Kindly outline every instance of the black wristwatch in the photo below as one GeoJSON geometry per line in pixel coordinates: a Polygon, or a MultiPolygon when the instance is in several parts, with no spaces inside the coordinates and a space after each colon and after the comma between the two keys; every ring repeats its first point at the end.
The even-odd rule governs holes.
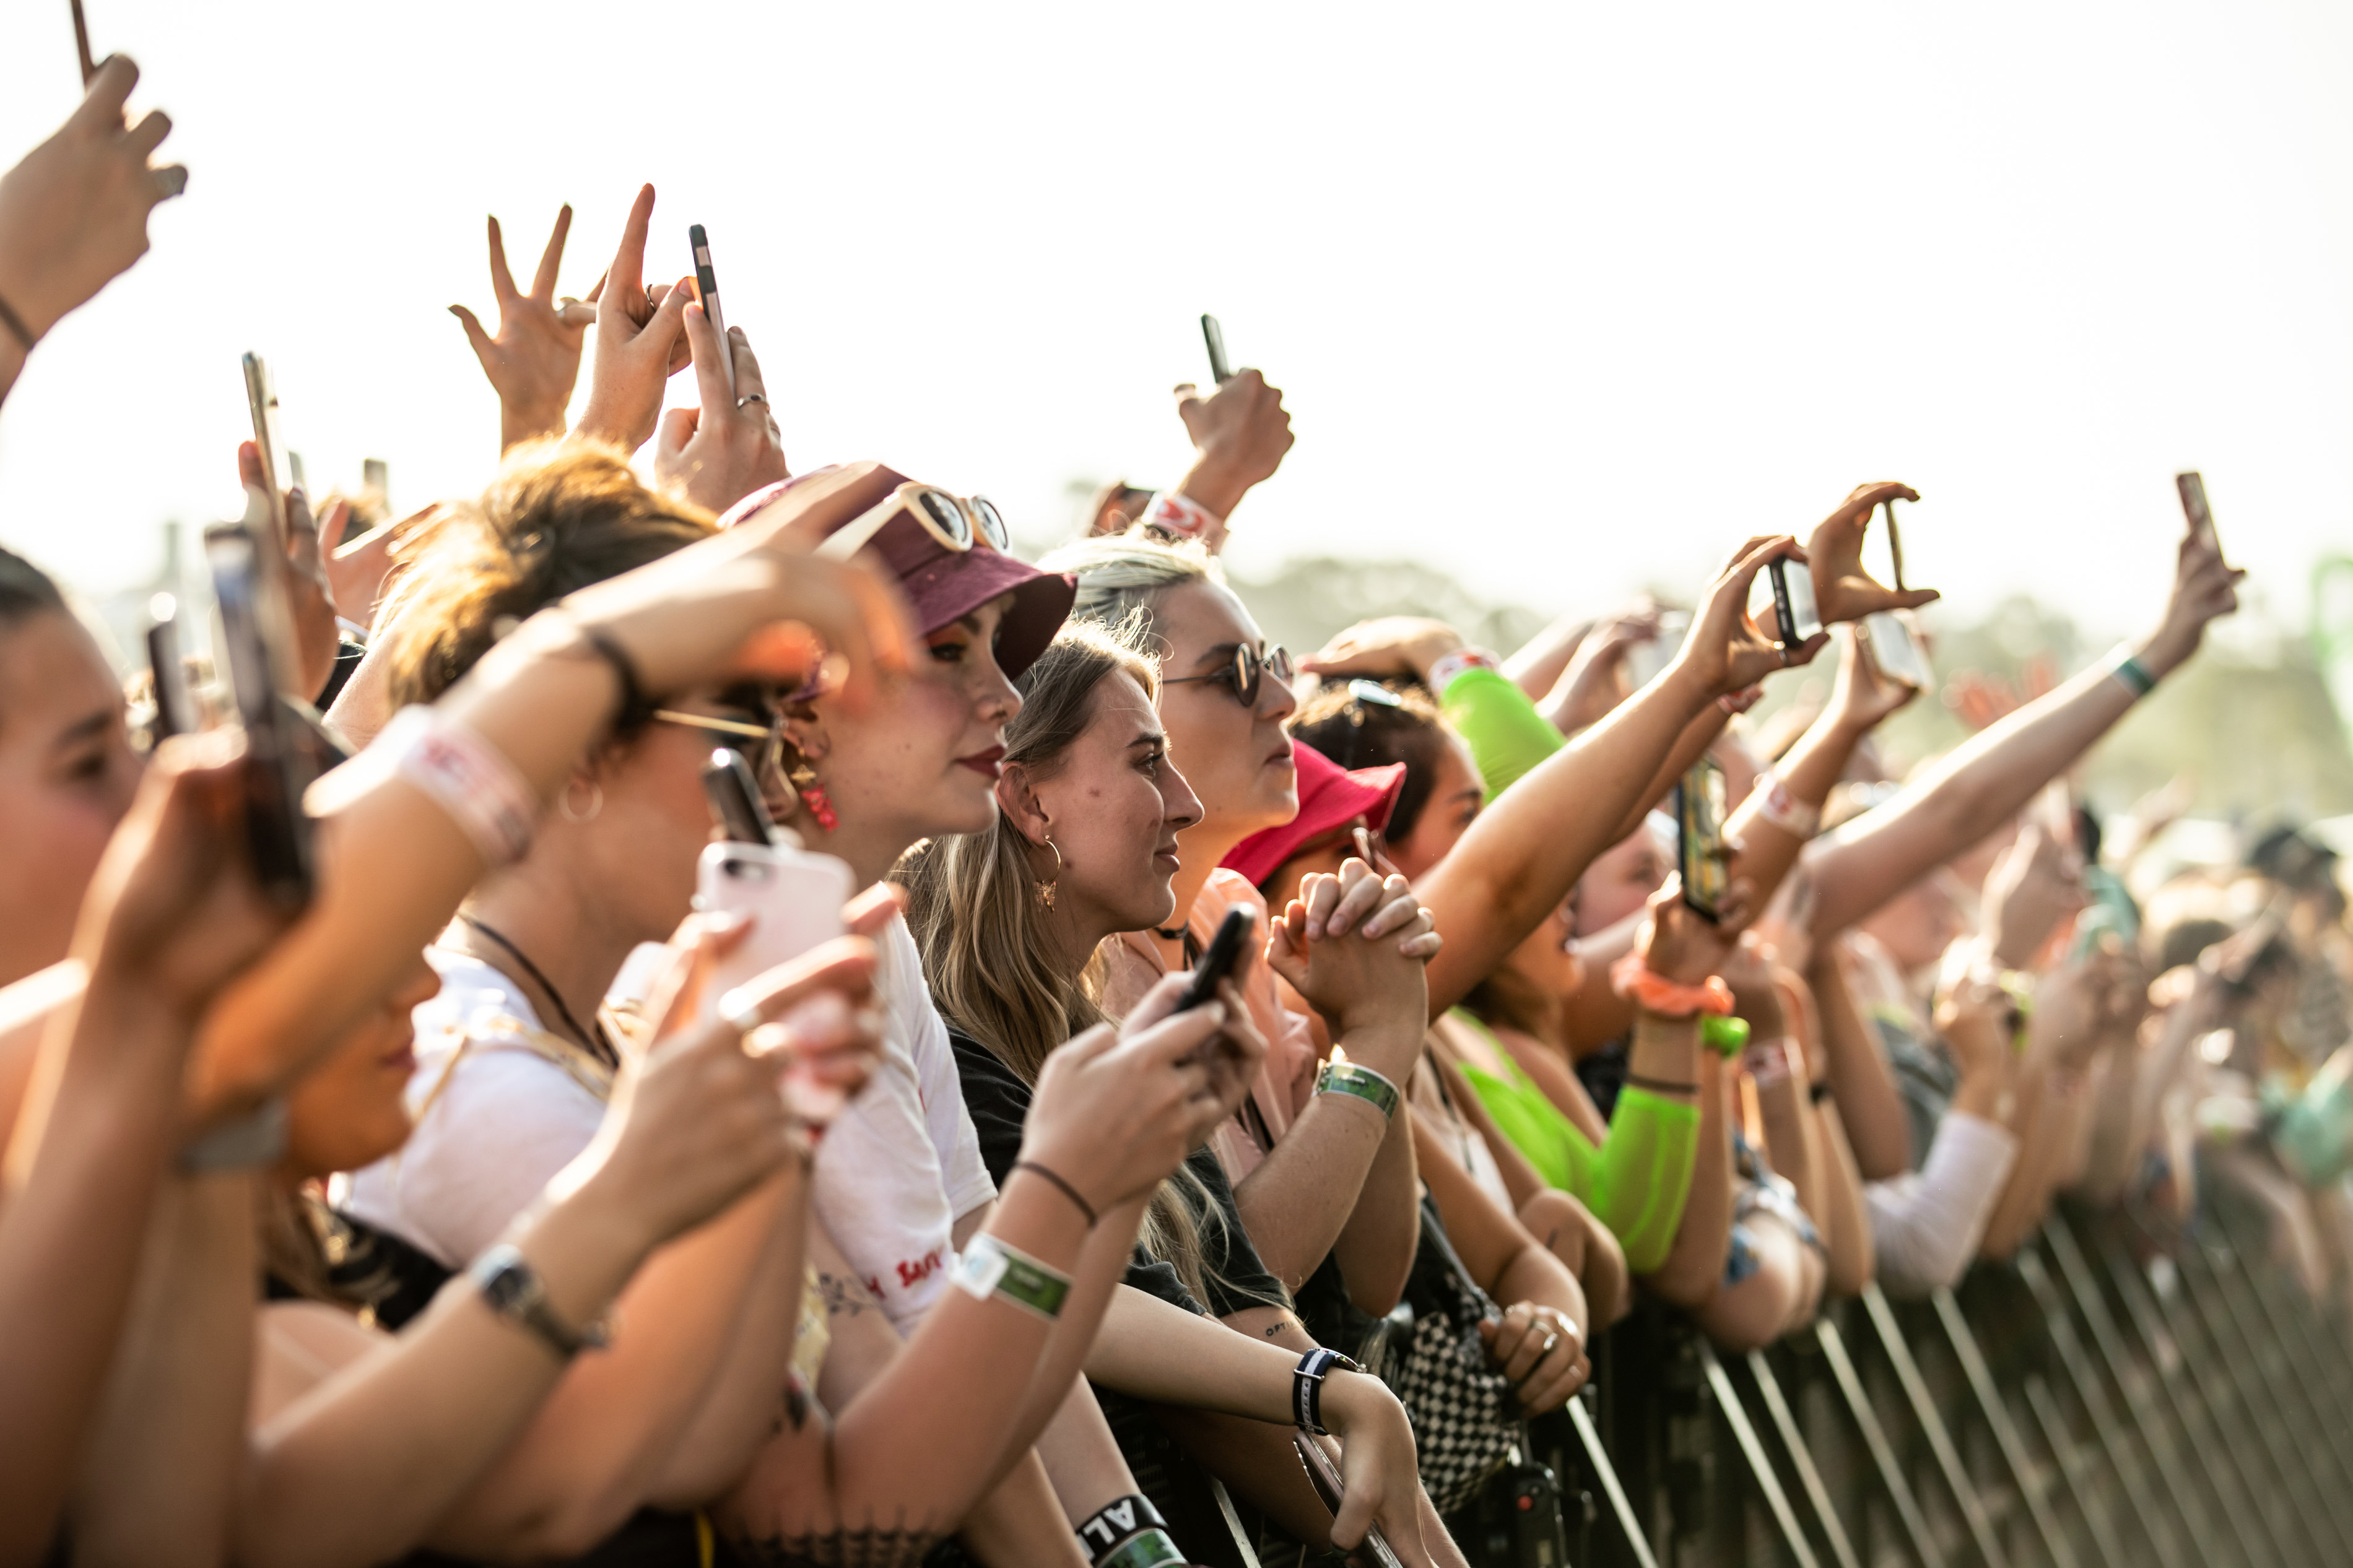
{"type": "Polygon", "coordinates": [[[567,1362],[584,1349],[604,1349],[610,1338],[604,1320],[595,1320],[575,1331],[562,1321],[546,1301],[543,1283],[516,1247],[501,1243],[483,1252],[467,1271],[491,1310],[531,1331],[567,1362]]]}

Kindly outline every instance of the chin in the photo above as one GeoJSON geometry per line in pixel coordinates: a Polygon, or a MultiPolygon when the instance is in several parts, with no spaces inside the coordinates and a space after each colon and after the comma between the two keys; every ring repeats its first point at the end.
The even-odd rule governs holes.
{"type": "Polygon", "coordinates": [[[990,828],[997,818],[994,783],[959,765],[953,772],[964,776],[948,778],[935,796],[923,836],[977,833],[990,828]]]}

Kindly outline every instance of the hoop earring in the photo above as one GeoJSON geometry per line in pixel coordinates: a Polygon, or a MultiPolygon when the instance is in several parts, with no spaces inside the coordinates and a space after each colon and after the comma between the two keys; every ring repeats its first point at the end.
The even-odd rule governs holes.
{"type": "Polygon", "coordinates": [[[1035,884],[1038,897],[1042,909],[1050,913],[1055,908],[1056,887],[1063,867],[1063,858],[1050,837],[1044,845],[1054,852],[1056,863],[1052,876],[1035,884]]]}
{"type": "Polygon", "coordinates": [[[577,824],[584,824],[595,820],[600,813],[604,801],[600,783],[593,779],[589,781],[590,790],[589,804],[585,811],[575,811],[572,804],[572,789],[577,779],[568,780],[557,802],[559,812],[565,820],[577,824]]]}
{"type": "Polygon", "coordinates": [[[792,784],[821,830],[829,834],[838,829],[838,817],[829,797],[809,764],[804,759],[798,766],[786,773],[787,781],[792,784]]]}

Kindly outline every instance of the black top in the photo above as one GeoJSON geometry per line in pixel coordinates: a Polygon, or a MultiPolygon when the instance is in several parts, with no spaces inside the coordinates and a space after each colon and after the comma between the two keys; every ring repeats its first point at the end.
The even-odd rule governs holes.
{"type": "MultiPolygon", "coordinates": [[[[1187,1165],[1219,1211],[1223,1226],[1200,1223],[1209,1303],[1198,1300],[1170,1264],[1154,1258],[1139,1246],[1125,1276],[1124,1283],[1194,1312],[1222,1316],[1285,1300],[1285,1291],[1262,1261],[1245,1228],[1229,1180],[1212,1151],[1205,1146],[1187,1156],[1187,1165]]],[[[975,1125],[984,1163],[1001,1188],[1019,1153],[1023,1128],[1034,1091],[987,1047],[953,1028],[948,1035],[955,1055],[965,1105],[975,1125]]]]}

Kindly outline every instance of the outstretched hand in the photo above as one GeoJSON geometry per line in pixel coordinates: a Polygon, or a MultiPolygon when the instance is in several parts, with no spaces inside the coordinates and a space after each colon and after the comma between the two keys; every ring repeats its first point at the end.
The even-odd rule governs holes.
{"type": "Polygon", "coordinates": [[[506,257],[500,223],[494,216],[487,220],[491,283],[499,309],[499,331],[490,334],[468,306],[450,305],[501,403],[501,449],[537,437],[561,433],[579,368],[586,327],[596,318],[593,308],[578,300],[557,301],[554,290],[573,214],[567,203],[560,210],[528,294],[518,290],[506,257]]]}
{"type": "Polygon", "coordinates": [[[1299,660],[1301,668],[1326,679],[1368,678],[1377,679],[1398,678],[1425,680],[1438,660],[1463,647],[1465,639],[1456,629],[1434,618],[1408,616],[1388,616],[1360,621],[1335,635],[1322,649],[1299,660]]]}
{"type": "Polygon", "coordinates": [[[1918,688],[1887,678],[1864,653],[1862,633],[1854,626],[1846,626],[1834,634],[1840,645],[1839,663],[1827,711],[1835,722],[1855,735],[1868,732],[1919,695],[1918,688]]]}
{"type": "Polygon", "coordinates": [[[1825,625],[1854,621],[1882,610],[1920,607],[1941,597],[1936,590],[1896,590],[1875,582],[1860,564],[1863,541],[1873,511],[1890,499],[1917,501],[1918,493],[1902,483],[1888,481],[1858,486],[1839,508],[1815,528],[1806,543],[1819,616],[1825,625]]]}
{"type": "Polygon", "coordinates": [[[587,403],[576,426],[581,434],[613,442],[633,452],[653,434],[668,376],[688,361],[682,312],[694,295],[691,278],[659,289],[649,289],[641,279],[655,191],[649,184],[642,187],[633,205],[614,259],[594,293],[597,331],[587,403]]]}
{"type": "MultiPolygon", "coordinates": [[[[148,159],[172,129],[168,115],[154,110],[126,128],[124,108],[139,71],[127,56],[109,58],[90,81],[85,99],[59,130],[0,177],[0,297],[36,338],[132,265],[148,249],[147,219],[154,206],[184,190],[187,171],[180,165],[151,167],[148,159]]],[[[0,328],[0,339],[15,348],[14,334],[0,328]]]]}
{"type": "Polygon", "coordinates": [[[1184,480],[1184,493],[1220,517],[1228,516],[1251,487],[1272,476],[1295,440],[1280,389],[1270,386],[1260,371],[1247,368],[1231,375],[1205,399],[1191,383],[1175,387],[1178,413],[1200,458],[1184,480]]]}

